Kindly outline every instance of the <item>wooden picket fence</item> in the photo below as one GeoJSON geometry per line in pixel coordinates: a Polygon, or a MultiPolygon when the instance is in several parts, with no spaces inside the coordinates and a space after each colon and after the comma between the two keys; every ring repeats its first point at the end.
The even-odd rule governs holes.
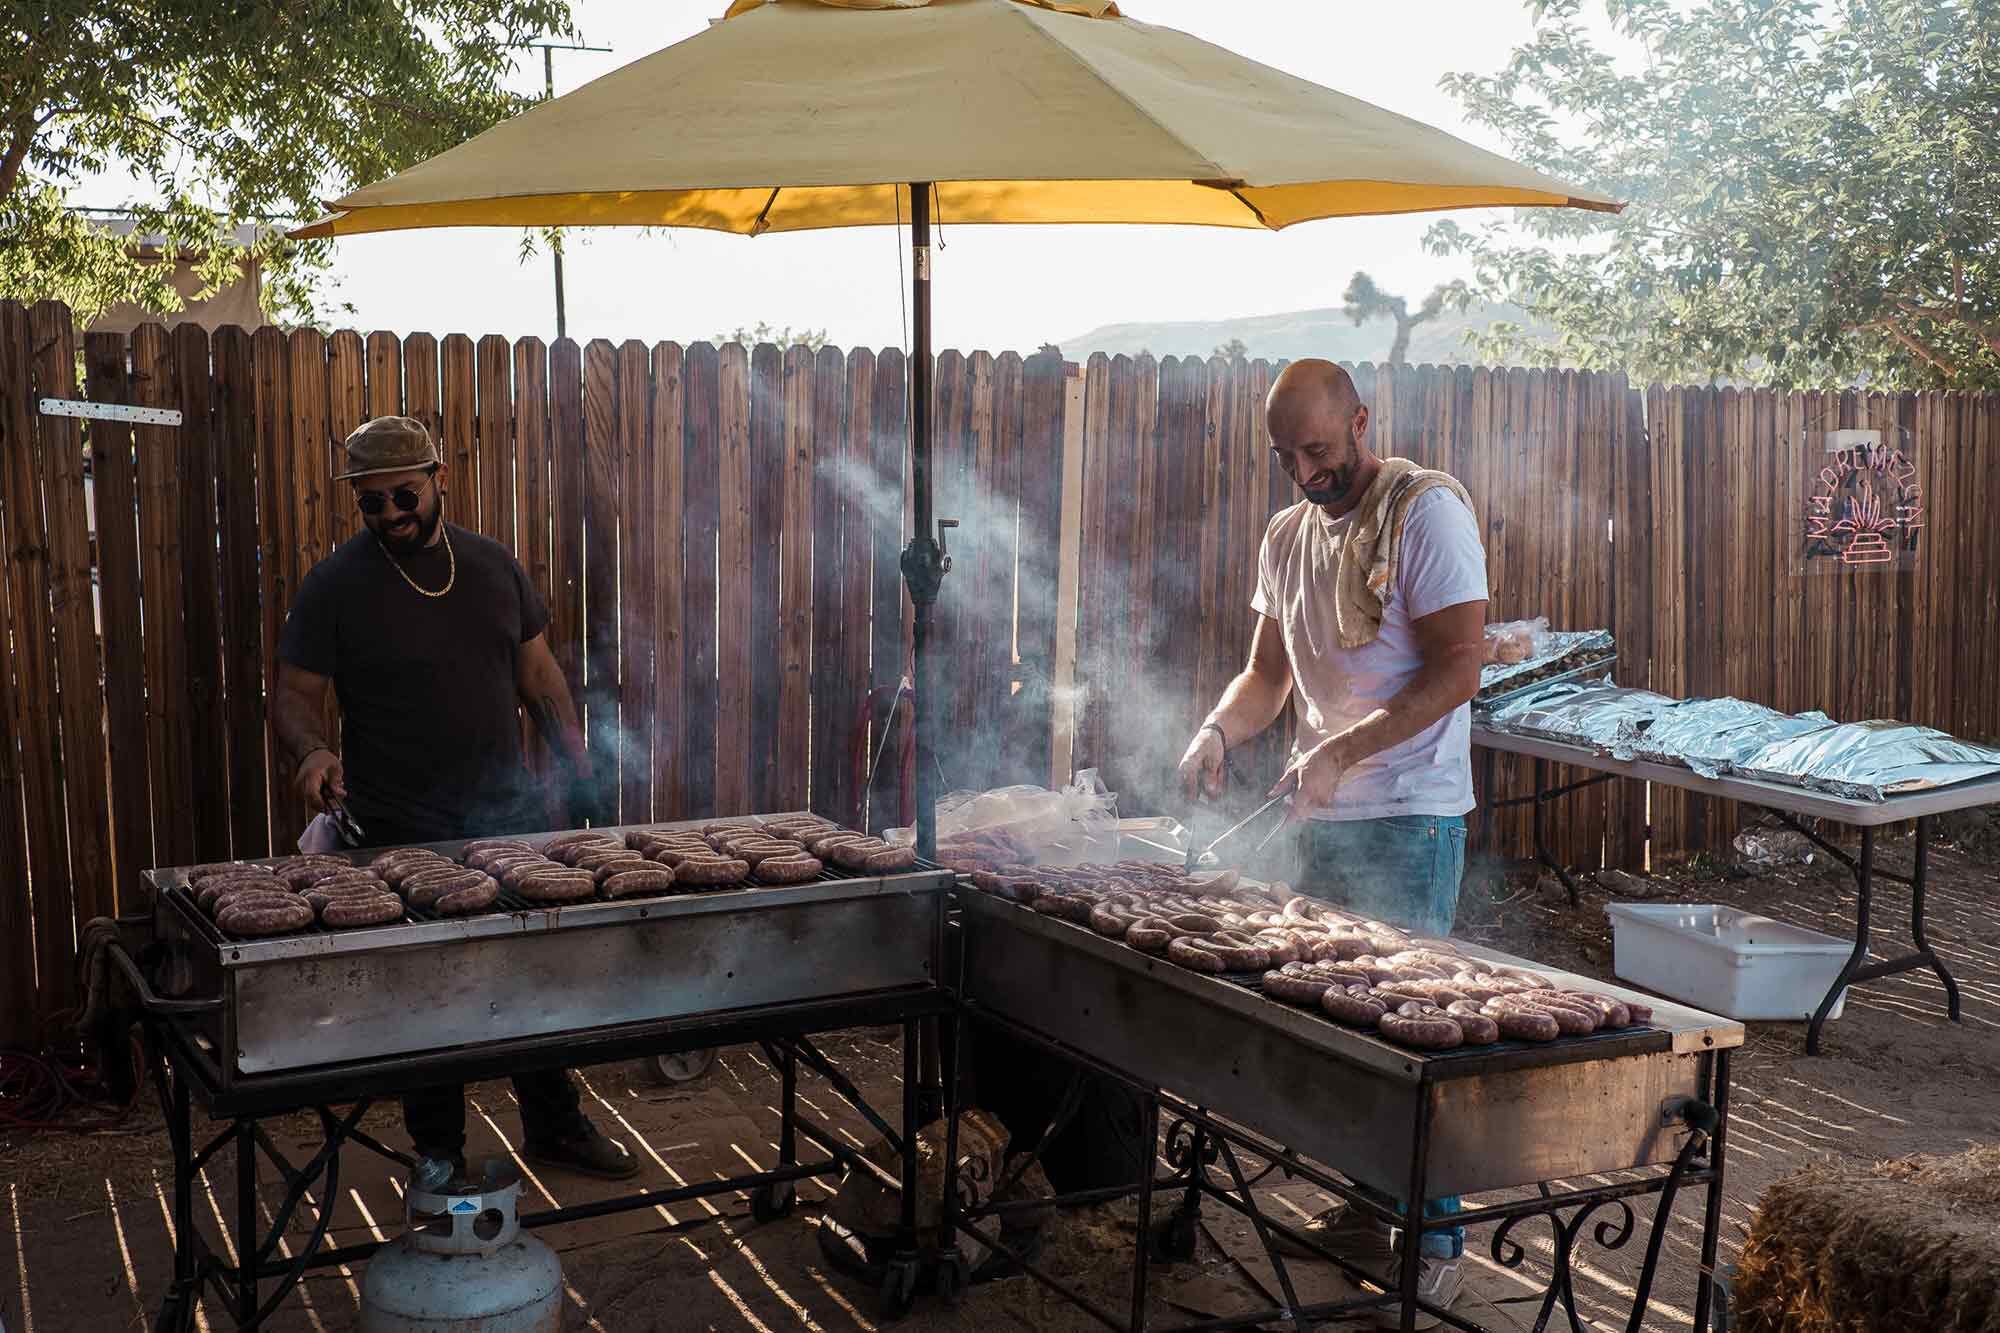
{"type": "MultiPolygon", "coordinates": [[[[910,615],[896,559],[909,529],[902,353],[465,337],[157,327],[78,340],[63,306],[0,303],[0,631],[9,645],[0,718],[0,1043],[37,1037],[73,998],[78,924],[134,905],[143,868],[288,850],[305,822],[264,714],[278,632],[299,579],[359,525],[345,486],[333,483],[334,443],[368,416],[403,411],[433,428],[452,468],[448,515],[514,550],[554,613],[549,638],[584,710],[599,783],[594,819],[664,819],[805,806],[882,827],[908,818],[906,730],[889,710],[909,663],[910,615]],[[39,415],[42,396],[178,408],[178,428],[39,415]]],[[[1973,737],[2000,737],[2000,524],[2000,397],[1800,395],[1629,386],[1620,375],[1449,367],[1356,368],[1379,449],[1453,471],[1472,493],[1488,553],[1493,617],[1614,630],[1621,682],[1856,717],[1899,716],[1973,737]],[[1924,489],[1929,523],[1914,569],[1806,574],[1800,555],[1806,496],[1827,429],[1889,422],[1908,432],[1924,489]]],[[[1248,651],[1258,539],[1294,493],[1269,452],[1260,405],[1278,366],[1258,362],[943,352],[936,362],[936,513],[959,521],[937,622],[939,763],[946,788],[1050,782],[1053,769],[1099,768],[1128,813],[1184,813],[1168,779],[1181,745],[1248,651]]],[[[1556,849],[1576,865],[1638,865],[1725,845],[1737,816],[1724,804],[1620,783],[1564,798],[1556,849]]],[[[1287,723],[1235,756],[1242,794],[1275,776],[1287,739],[1287,723]]],[[[1503,757],[1474,771],[1498,795],[1526,791],[1527,768],[1503,757]]],[[[1526,812],[1504,812],[1486,846],[1511,857],[1527,848],[1526,812]]]]}

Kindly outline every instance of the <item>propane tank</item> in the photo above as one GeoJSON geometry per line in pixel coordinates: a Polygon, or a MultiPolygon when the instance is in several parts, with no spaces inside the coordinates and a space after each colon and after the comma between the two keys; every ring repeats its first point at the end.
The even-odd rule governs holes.
{"type": "Polygon", "coordinates": [[[492,1158],[483,1163],[476,1180],[455,1179],[451,1163],[428,1158],[419,1160],[406,1193],[406,1232],[377,1251],[366,1267],[358,1328],[368,1333],[558,1333],[562,1285],[559,1261],[549,1246],[520,1230],[516,1211],[522,1176],[511,1162],[492,1158]]]}

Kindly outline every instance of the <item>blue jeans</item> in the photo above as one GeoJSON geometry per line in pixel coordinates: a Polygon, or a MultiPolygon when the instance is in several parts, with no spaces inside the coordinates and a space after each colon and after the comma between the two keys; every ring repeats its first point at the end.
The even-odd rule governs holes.
{"type": "MultiPolygon", "coordinates": [[[[1448,935],[1454,923],[1464,864],[1466,831],[1464,818],[1410,815],[1348,821],[1311,820],[1305,840],[1302,892],[1421,935],[1440,937],[1448,935]]],[[[1463,1228],[1424,1233],[1420,1252],[1432,1258],[1455,1259],[1463,1255],[1463,1228]]],[[[1459,1200],[1454,1196],[1426,1200],[1423,1213],[1428,1219],[1458,1213],[1459,1200]]],[[[1386,1206],[1399,1207],[1391,1197],[1369,1189],[1365,1191],[1386,1206]]]]}

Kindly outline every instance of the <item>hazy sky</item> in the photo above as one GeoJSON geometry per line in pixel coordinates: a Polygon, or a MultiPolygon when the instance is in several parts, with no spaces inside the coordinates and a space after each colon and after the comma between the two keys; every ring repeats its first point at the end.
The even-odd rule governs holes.
{"type": "MultiPolygon", "coordinates": [[[[1416,297],[1455,272],[1422,253],[1427,216],[1317,221],[1278,234],[1178,227],[947,227],[934,285],[937,346],[1028,349],[1111,322],[1226,317],[1336,304],[1352,271],[1366,268],[1391,291],[1416,297]]],[[[687,340],[758,322],[826,330],[838,345],[901,343],[897,269],[907,261],[888,229],[856,229],[747,238],[695,231],[652,234],[605,228],[575,234],[565,263],[571,336],[687,340]]],[[[1120,0],[1127,16],[1170,26],[1498,150],[1505,146],[1466,125],[1437,80],[1450,71],[1494,72],[1531,30],[1523,7],[1512,0],[1411,0],[1367,7],[1336,0],[1120,0]]],[[[352,237],[337,242],[338,297],[354,305],[356,327],[547,336],[553,332],[552,281],[547,256],[517,263],[518,230],[455,229],[352,237]]],[[[611,54],[557,53],[558,93],[697,32],[724,7],[723,0],[576,0],[584,41],[615,48],[611,54]]],[[[541,61],[535,53],[518,78],[523,91],[541,89],[541,61]]]]}

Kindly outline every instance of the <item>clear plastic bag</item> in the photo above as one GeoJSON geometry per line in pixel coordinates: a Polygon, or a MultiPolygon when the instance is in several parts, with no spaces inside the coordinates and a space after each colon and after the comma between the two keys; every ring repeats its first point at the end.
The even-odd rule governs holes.
{"type": "MultiPolygon", "coordinates": [[[[976,792],[954,792],[938,800],[937,834],[940,857],[950,863],[954,849],[967,860],[1071,865],[1110,852],[1114,857],[1118,841],[1116,794],[1106,790],[1096,769],[1080,771],[1070,785],[1057,792],[1025,784],[976,792]]],[[[890,843],[913,843],[914,828],[887,829],[883,835],[890,843]]]]}
{"type": "Polygon", "coordinates": [[[1485,662],[1489,664],[1510,665],[1541,656],[1550,649],[1550,631],[1547,616],[1532,619],[1488,624],[1485,628],[1485,662]]]}

